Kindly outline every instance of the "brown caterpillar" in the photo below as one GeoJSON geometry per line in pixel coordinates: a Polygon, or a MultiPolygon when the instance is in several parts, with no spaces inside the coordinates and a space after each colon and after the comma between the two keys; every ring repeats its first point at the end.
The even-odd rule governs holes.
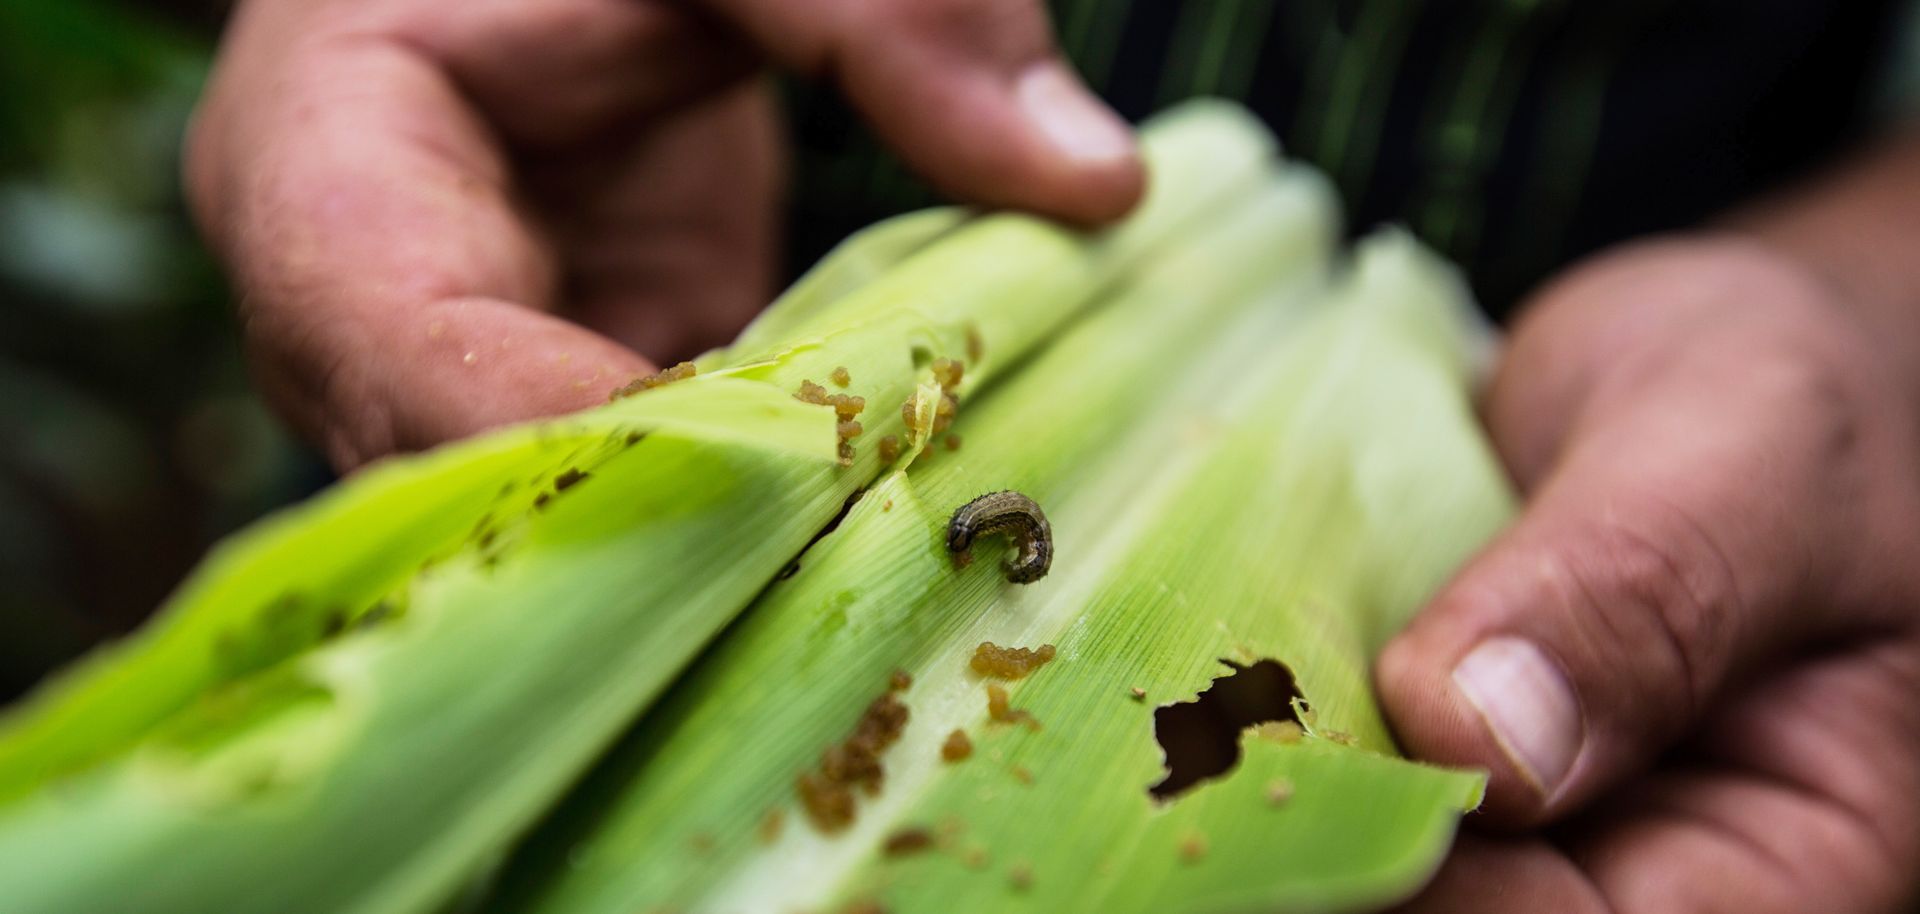
{"type": "Polygon", "coordinates": [[[1006,578],[1012,583],[1027,584],[1039,580],[1049,572],[1053,549],[1050,525],[1040,507],[1025,495],[1011,491],[1001,491],[981,496],[960,507],[950,519],[947,536],[947,548],[956,555],[966,554],[977,537],[997,532],[1005,532],[1018,550],[1017,555],[1004,564],[1006,578]]]}

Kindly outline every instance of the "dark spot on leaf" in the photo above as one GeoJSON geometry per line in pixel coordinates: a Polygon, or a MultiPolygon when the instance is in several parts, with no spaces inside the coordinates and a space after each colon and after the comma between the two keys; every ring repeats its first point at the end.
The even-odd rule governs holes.
{"type": "Polygon", "coordinates": [[[397,615],[396,608],[390,601],[382,600],[371,607],[357,619],[357,626],[364,628],[375,626],[397,615]]]}
{"type": "Polygon", "coordinates": [[[883,845],[883,853],[890,857],[907,856],[927,849],[934,844],[933,834],[925,828],[912,827],[897,831],[888,836],[883,845]]]}

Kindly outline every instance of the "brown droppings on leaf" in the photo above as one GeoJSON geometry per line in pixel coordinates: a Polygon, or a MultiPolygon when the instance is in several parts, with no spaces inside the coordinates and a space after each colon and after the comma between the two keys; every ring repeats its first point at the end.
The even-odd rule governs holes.
{"type": "Polygon", "coordinates": [[[553,484],[555,492],[561,492],[589,478],[590,474],[577,468],[569,468],[556,476],[553,484]]]}
{"type": "Polygon", "coordinates": [[[976,364],[984,357],[984,341],[976,325],[969,324],[966,329],[966,339],[965,343],[968,361],[976,364]]]}
{"type": "Polygon", "coordinates": [[[777,807],[769,810],[760,822],[756,829],[756,836],[761,844],[772,844],[777,840],[784,827],[785,819],[785,811],[777,807]]]}
{"type": "Polygon", "coordinates": [[[849,786],[859,785],[871,795],[876,793],[884,778],[884,770],[876,754],[865,750],[865,746],[848,747],[845,743],[828,748],[821,757],[820,773],[834,782],[849,786]]]}
{"type": "Polygon", "coordinates": [[[832,383],[839,387],[844,389],[850,385],[852,380],[848,368],[844,366],[838,366],[830,373],[829,378],[832,383]]]}
{"type": "Polygon", "coordinates": [[[880,459],[883,463],[891,463],[898,458],[901,451],[900,442],[897,436],[889,435],[882,437],[878,444],[878,451],[880,459]]]}
{"type": "Polygon", "coordinates": [[[964,865],[973,870],[980,870],[986,867],[989,859],[986,847],[979,845],[973,845],[964,852],[961,859],[964,865]]]}
{"type": "Polygon", "coordinates": [[[939,358],[932,362],[930,367],[934,382],[945,389],[953,389],[959,386],[963,378],[965,365],[963,361],[947,358],[939,358]]]}
{"type": "Polygon", "coordinates": [[[815,772],[805,772],[796,779],[796,789],[803,807],[815,827],[824,832],[835,832],[843,829],[852,823],[855,813],[855,802],[852,792],[845,786],[815,772]]]}
{"type": "Polygon", "coordinates": [[[1026,725],[1029,729],[1038,732],[1041,728],[1038,720],[1025,710],[1013,709],[1009,706],[1008,694],[1004,687],[990,682],[987,687],[989,716],[994,722],[1011,724],[1018,723],[1026,725]]]}
{"type": "Polygon", "coordinates": [[[827,405],[829,401],[827,389],[809,380],[803,380],[798,390],[794,395],[795,399],[811,404],[822,405],[827,405]]]}
{"type": "Polygon", "coordinates": [[[1180,857],[1183,862],[1189,864],[1197,863],[1204,859],[1208,851],[1208,845],[1205,836],[1198,832],[1191,832],[1183,838],[1180,847],[1180,857]]]}
{"type": "Polygon", "coordinates": [[[943,391],[935,409],[931,434],[938,435],[945,432],[957,416],[959,402],[956,396],[949,392],[943,391]]]}
{"type": "Polygon", "coordinates": [[[945,446],[948,451],[956,451],[961,448],[962,442],[961,435],[953,434],[948,434],[944,441],[945,446]]]}
{"type": "Polygon", "coordinates": [[[909,709],[895,697],[893,684],[896,680],[890,676],[889,690],[871,703],[856,724],[852,736],[824,751],[817,771],[802,773],[795,783],[805,811],[818,829],[831,833],[844,828],[853,821],[855,812],[854,788],[859,788],[870,796],[878,793],[884,779],[881,756],[899,737],[909,717],[909,709]]]}
{"type": "Polygon", "coordinates": [[[933,833],[924,828],[914,827],[897,831],[887,837],[883,845],[883,853],[889,857],[905,856],[921,852],[931,847],[934,842],[933,833]]]}
{"type": "Polygon", "coordinates": [[[888,513],[893,505],[892,499],[888,499],[883,502],[882,511],[888,513]]]}
{"type": "Polygon", "coordinates": [[[1358,746],[1358,738],[1349,732],[1337,730],[1329,730],[1324,733],[1325,738],[1339,745],[1346,746],[1358,746]]]}
{"type": "Polygon", "coordinates": [[[896,669],[890,674],[889,683],[890,690],[894,692],[901,692],[910,688],[913,680],[910,674],[902,669],[896,669]]]}
{"type": "Polygon", "coordinates": [[[608,400],[617,400],[678,381],[696,376],[697,368],[692,362],[681,362],[662,370],[639,378],[613,391],[608,400]]]}
{"type": "Polygon", "coordinates": [[[865,407],[865,401],[863,397],[844,394],[834,394],[827,397],[825,402],[833,407],[839,419],[843,421],[849,420],[863,412],[865,407]]]}
{"type": "Polygon", "coordinates": [[[1028,768],[1024,766],[1015,766],[1011,769],[1011,773],[1015,779],[1026,785],[1031,785],[1035,783],[1035,777],[1032,771],[1028,768]]]}
{"type": "Polygon", "coordinates": [[[973,749],[972,741],[962,729],[954,729],[942,744],[941,752],[942,758],[948,762],[955,762],[963,760],[971,756],[973,749]]]}
{"type": "Polygon", "coordinates": [[[1024,862],[1014,864],[1010,869],[1008,875],[1009,881],[1013,888],[1019,891],[1025,891],[1031,888],[1034,878],[1032,866],[1024,862]]]}
{"type": "Polygon", "coordinates": [[[795,394],[796,398],[809,403],[833,406],[837,417],[836,434],[838,439],[837,453],[840,466],[852,466],[855,454],[851,441],[865,431],[862,424],[852,418],[864,409],[865,403],[863,398],[841,394],[828,395],[823,387],[804,380],[800,391],[795,394]]]}
{"type": "Polygon", "coordinates": [[[533,500],[532,505],[535,509],[543,509],[551,499],[551,493],[542,492],[537,494],[533,500]]]}
{"type": "Polygon", "coordinates": [[[971,668],[981,676],[1010,680],[1019,680],[1054,659],[1056,652],[1055,645],[1045,644],[1036,650],[1022,647],[1003,648],[990,642],[982,642],[977,648],[970,661],[971,668]]]}

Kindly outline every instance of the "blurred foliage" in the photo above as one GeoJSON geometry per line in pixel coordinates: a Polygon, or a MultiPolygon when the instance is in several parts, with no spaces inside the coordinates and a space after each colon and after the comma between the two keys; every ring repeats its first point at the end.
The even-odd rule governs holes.
{"type": "Polygon", "coordinates": [[[117,3],[106,0],[7,0],[0,11],[0,316],[0,581],[0,697],[19,692],[53,666],[136,624],[219,535],[311,489],[326,478],[320,463],[291,444],[247,388],[225,289],[187,218],[178,183],[179,139],[207,69],[222,12],[218,4],[117,3]]]}

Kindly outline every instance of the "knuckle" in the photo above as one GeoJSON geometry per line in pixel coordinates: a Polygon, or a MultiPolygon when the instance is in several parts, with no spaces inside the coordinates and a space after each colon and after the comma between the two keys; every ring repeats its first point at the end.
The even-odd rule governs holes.
{"type": "Polygon", "coordinates": [[[1619,521],[1592,524],[1549,551],[1543,558],[1543,575],[1558,592],[1559,602],[1575,615],[1574,624],[1602,645],[1603,661],[1624,663],[1637,656],[1634,666],[1644,668],[1648,659],[1658,658],[1662,674],[1641,684],[1650,700],[1681,701],[1676,721],[1690,720],[1706,701],[1706,693],[1727,663],[1720,647],[1728,642],[1727,629],[1735,612],[1730,577],[1717,560],[1700,561],[1698,546],[1677,546],[1670,521],[1653,524],[1662,534],[1648,533],[1619,521]]]}

